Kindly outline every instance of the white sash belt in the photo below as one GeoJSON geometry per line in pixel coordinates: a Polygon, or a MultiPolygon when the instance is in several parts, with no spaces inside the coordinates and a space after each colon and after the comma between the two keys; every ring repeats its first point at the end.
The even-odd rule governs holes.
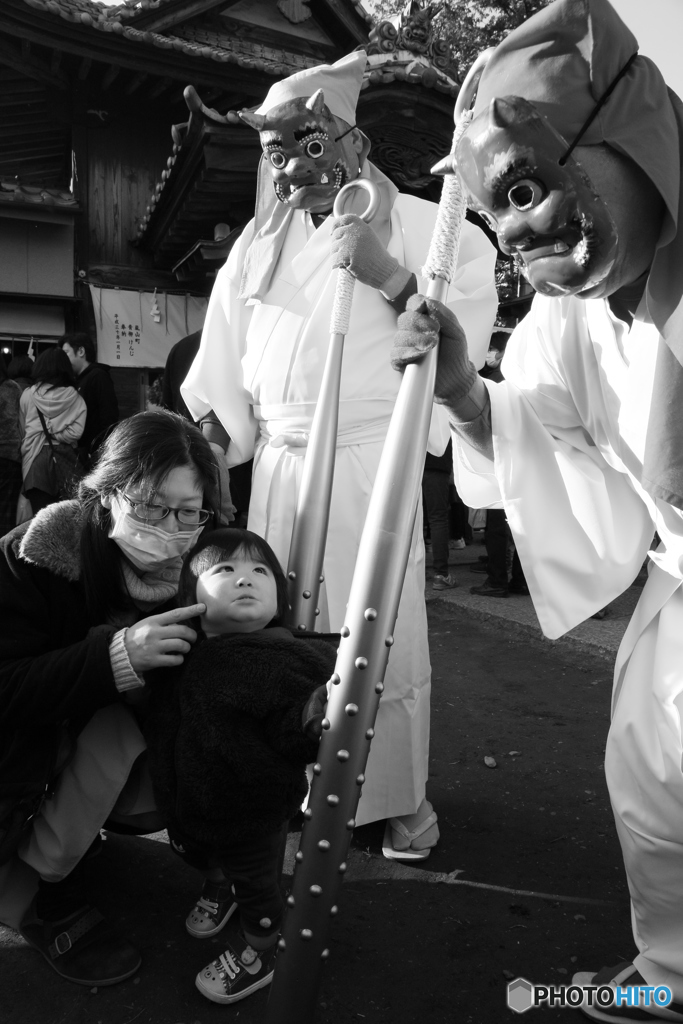
{"type": "MultiPolygon", "coordinates": [[[[293,448],[292,453],[304,454],[308,435],[310,431],[316,405],[307,403],[298,405],[291,404],[283,405],[254,406],[254,413],[259,423],[261,439],[260,444],[268,443],[276,447],[288,444],[293,448]]],[[[377,400],[342,402],[340,406],[337,447],[345,447],[362,444],[381,443],[386,437],[393,407],[393,402],[377,400]]]]}

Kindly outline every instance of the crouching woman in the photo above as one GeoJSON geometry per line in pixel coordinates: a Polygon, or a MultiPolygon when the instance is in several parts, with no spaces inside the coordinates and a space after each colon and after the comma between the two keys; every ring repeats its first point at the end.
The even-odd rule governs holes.
{"type": "Polygon", "coordinates": [[[199,430],[179,416],[164,412],[143,413],[120,423],[106,441],[94,470],[80,483],[78,499],[49,505],[30,522],[11,531],[0,545],[0,921],[18,930],[66,980],[91,986],[113,984],[134,974],[141,962],[137,949],[118,935],[90,903],[82,886],[82,863],[105,822],[127,826],[140,833],[161,828],[146,767],[146,747],[134,713],[136,696],[143,692],[148,670],[180,665],[197,636],[186,620],[204,611],[204,606],[175,607],[182,557],[206,527],[214,526],[219,505],[217,466],[210,448],[199,430]]]}

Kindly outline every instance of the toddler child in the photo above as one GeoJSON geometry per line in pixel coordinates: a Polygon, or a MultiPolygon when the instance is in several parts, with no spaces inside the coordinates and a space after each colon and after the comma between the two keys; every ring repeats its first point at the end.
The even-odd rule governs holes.
{"type": "Polygon", "coordinates": [[[147,726],[150,766],[157,800],[175,850],[206,875],[202,895],[185,923],[189,933],[198,938],[214,937],[239,907],[240,933],[237,941],[197,975],[196,986],[209,1001],[228,1004],[239,1001],[270,982],[283,909],[279,880],[289,818],[299,809],[308,791],[304,765],[315,760],[329,679],[336,661],[335,645],[315,634],[295,634],[280,625],[288,604],[285,575],[267,541],[247,530],[222,528],[202,537],[186,558],[180,577],[179,600],[183,606],[201,602],[207,607],[199,622],[198,641],[174,675],[153,686],[147,726]]]}

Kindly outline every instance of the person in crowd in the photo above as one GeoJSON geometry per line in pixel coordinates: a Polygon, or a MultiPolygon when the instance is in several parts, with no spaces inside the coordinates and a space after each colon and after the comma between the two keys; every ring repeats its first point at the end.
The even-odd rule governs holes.
{"type": "Polygon", "coordinates": [[[108,368],[96,362],[96,347],[90,335],[84,332],[66,333],[58,343],[69,359],[76,381],[76,386],[87,407],[87,417],[85,427],[79,445],[81,457],[85,465],[95,456],[107,433],[118,420],[119,414],[118,403],[113,383],[108,368]]]}
{"type": "Polygon", "coordinates": [[[201,432],[184,418],[162,411],[138,414],[118,424],[104,443],[96,466],[80,483],[78,498],[50,505],[0,541],[0,842],[0,921],[20,932],[62,978],[88,987],[114,984],[132,975],[140,967],[141,956],[90,904],[83,882],[82,864],[103,825],[150,833],[163,827],[155,807],[146,760],[146,746],[130,701],[144,692],[148,671],[180,665],[197,637],[187,621],[205,610],[203,604],[178,609],[176,598],[182,558],[205,528],[215,524],[219,499],[216,461],[201,432]]]}
{"type": "MultiPolygon", "coordinates": [[[[500,598],[505,598],[512,594],[528,596],[529,592],[504,509],[487,509],[486,514],[486,523],[484,535],[484,542],[486,550],[486,561],[472,567],[472,571],[486,573],[487,577],[483,584],[469,588],[473,595],[500,598]],[[508,571],[509,554],[512,548],[512,557],[510,571],[508,571]]],[[[484,367],[478,372],[482,378],[495,382],[504,380],[501,365],[510,332],[506,330],[496,330],[492,336],[484,367]]]]}
{"type": "MultiPolygon", "coordinates": [[[[228,461],[232,466],[255,456],[248,528],[268,539],[282,565],[287,565],[305,446],[321,385],[337,276],[335,266],[345,265],[356,279],[350,327],[346,335],[334,482],[320,601],[323,628],[341,629],[371,490],[401,379],[386,361],[398,314],[417,287],[417,274],[425,261],[438,207],[402,193],[368,160],[370,141],[355,125],[355,111],[367,57],[358,51],[333,64],[309,68],[273,85],[258,110],[240,115],[259,132],[263,149],[255,219],[245,228],[218,275],[209,304],[200,350],[181,391],[196,419],[214,414],[226,431],[228,461]],[[370,225],[350,211],[337,220],[329,216],[341,186],[360,177],[371,180],[380,192],[380,208],[370,225]]],[[[437,816],[426,797],[429,732],[430,673],[424,593],[424,548],[420,510],[415,529],[390,661],[356,820],[360,824],[389,818],[383,850],[387,856],[423,860],[438,840],[437,816]]],[[[475,360],[481,364],[497,304],[493,275],[495,251],[481,231],[466,222],[462,233],[459,260],[448,300],[467,323],[475,360]]],[[[448,441],[447,421],[436,415],[432,450],[441,453],[448,441]]],[[[347,209],[364,211],[368,197],[364,190],[354,190],[347,209]]]]}
{"type": "Polygon", "coordinates": [[[32,381],[31,378],[33,366],[33,360],[27,355],[23,356],[16,356],[11,359],[7,368],[7,372],[10,379],[15,380],[20,387],[22,391],[31,386],[32,381]]]}
{"type": "Polygon", "coordinates": [[[4,535],[15,526],[17,519],[17,507],[22,485],[21,441],[20,408],[21,386],[9,377],[4,358],[0,353],[0,536],[4,535]]]}
{"type": "Polygon", "coordinates": [[[432,582],[433,591],[451,589],[458,585],[454,576],[450,574],[448,562],[449,542],[450,480],[452,472],[452,444],[450,440],[446,450],[441,456],[426,453],[422,482],[422,491],[424,507],[429,527],[434,575],[432,582]]]}
{"type": "Polygon", "coordinates": [[[156,377],[152,383],[147,388],[146,405],[146,409],[153,411],[165,408],[162,398],[162,377],[156,377]]]}
{"type": "MultiPolygon", "coordinates": [[[[229,442],[229,437],[217,417],[211,414],[201,418],[199,425],[211,445],[222,471],[222,491],[227,494],[234,506],[234,526],[246,525],[251,490],[252,458],[240,465],[231,466],[228,471],[225,455],[229,442]]],[[[161,388],[161,400],[163,407],[186,416],[189,420],[193,418],[181,394],[181,386],[187,375],[198,352],[202,333],[201,329],[181,339],[172,346],[166,361],[161,388]]]]}
{"type": "Polygon", "coordinates": [[[87,412],[85,402],[76,389],[69,359],[58,346],[52,346],[37,358],[32,370],[33,385],[22,393],[20,400],[20,410],[23,492],[30,503],[33,515],[57,499],[54,476],[49,472],[50,440],[54,445],[70,445],[75,449],[83,434],[87,412]]]}
{"type": "Polygon", "coordinates": [[[538,294],[507,346],[501,383],[485,383],[466,358],[464,332],[444,305],[417,299],[401,324],[393,360],[398,367],[421,356],[441,332],[435,398],[447,408],[453,425],[455,470],[463,497],[478,506],[504,504],[541,626],[549,637],[556,638],[616,598],[638,574],[656,528],[661,543],[649,553],[649,575],[617,656],[605,770],[629,885],[636,956],[618,965],[574,976],[573,985],[610,986],[623,996],[607,1008],[586,997],[581,1009],[589,1018],[603,1022],[683,1021],[683,789],[681,711],[683,684],[683,451],[681,426],[683,403],[683,194],[682,190],[683,106],[651,60],[638,53],[638,42],[607,0],[556,0],[508,35],[495,50],[481,76],[472,119],[447,166],[457,166],[471,205],[495,227],[502,250],[517,257],[538,294]],[[669,987],[672,1001],[660,1006],[650,996],[657,986],[669,987]]]}
{"type": "Polygon", "coordinates": [[[237,939],[196,977],[198,990],[212,1002],[230,1004],[244,998],[271,981],[277,939],[284,914],[279,882],[288,821],[303,803],[308,789],[305,766],[316,758],[328,682],[335,665],[337,647],[317,634],[295,634],[281,625],[287,606],[287,579],[272,550],[263,539],[245,529],[220,529],[200,539],[187,557],[180,578],[179,602],[193,606],[200,602],[206,609],[199,619],[199,641],[170,685],[167,679],[155,686],[146,729],[154,789],[174,849],[206,876],[201,897],[185,923],[188,932],[197,939],[213,938],[239,907],[241,929],[237,939]]]}
{"type": "Polygon", "coordinates": [[[202,331],[199,330],[179,340],[171,347],[166,360],[164,370],[161,395],[163,406],[173,412],[181,414],[192,420],[193,418],[182,396],[180,388],[188,373],[199,350],[202,331]]]}
{"type": "Polygon", "coordinates": [[[522,567],[504,509],[487,509],[484,542],[486,553],[485,560],[470,567],[471,571],[478,573],[485,573],[487,578],[481,585],[470,587],[470,593],[477,596],[500,598],[508,598],[510,594],[528,596],[529,592],[522,567]],[[509,565],[510,548],[512,551],[512,557],[509,565]]]}
{"type": "MultiPolygon", "coordinates": [[[[33,385],[31,377],[34,361],[30,356],[16,356],[11,359],[7,368],[8,376],[18,384],[22,392],[33,385]]],[[[15,525],[24,522],[31,518],[32,512],[30,502],[20,490],[17,506],[15,525]]]]}
{"type": "Polygon", "coordinates": [[[456,549],[463,549],[472,542],[472,529],[469,523],[469,510],[460,497],[455,486],[452,469],[449,479],[449,547],[456,549]]]}

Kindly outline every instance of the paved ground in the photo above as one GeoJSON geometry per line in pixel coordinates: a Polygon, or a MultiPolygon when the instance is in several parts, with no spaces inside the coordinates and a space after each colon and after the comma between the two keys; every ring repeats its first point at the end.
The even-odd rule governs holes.
{"type": "Polygon", "coordinates": [[[449,551],[449,570],[459,583],[456,589],[444,591],[433,591],[431,584],[431,560],[429,547],[427,553],[427,571],[428,583],[426,592],[427,602],[437,598],[457,607],[465,614],[481,622],[490,621],[515,636],[525,635],[541,642],[549,649],[553,647],[593,653],[613,663],[621,639],[640,594],[645,577],[641,572],[636,585],[632,586],[607,607],[604,620],[588,619],[557,641],[549,641],[543,637],[530,597],[511,596],[506,599],[476,596],[470,593],[471,586],[480,586],[487,576],[472,571],[472,567],[486,554],[482,541],[477,539],[464,549],[449,551]]]}
{"type": "MultiPolygon", "coordinates": [[[[468,587],[482,580],[466,568],[483,549],[475,546],[453,554],[453,568],[462,586],[453,591],[427,594],[434,681],[429,794],[439,814],[442,839],[422,867],[402,867],[381,858],[382,827],[377,824],[357,829],[319,994],[316,1024],[500,1024],[518,1019],[504,1006],[507,982],[521,975],[538,984],[567,982],[574,970],[588,970],[632,956],[625,881],[605,787],[602,764],[611,684],[609,660],[626,623],[626,609],[634,602],[637,588],[611,606],[607,619],[582,625],[567,641],[551,643],[542,639],[528,598],[484,599],[470,596],[468,587]]],[[[199,889],[199,878],[174,857],[162,837],[132,838],[110,835],[89,869],[94,900],[136,943],[144,955],[140,975],[121,985],[96,991],[63,983],[15,933],[0,928],[0,1024],[210,1024],[227,1021],[256,1024],[264,1019],[267,990],[229,1009],[208,1003],[193,988],[194,974],[221,949],[221,941],[196,942],[184,933],[183,921],[199,889]]],[[[579,1024],[584,1018],[574,1010],[531,1010],[524,1024],[540,1020],[579,1024]]],[[[286,870],[290,870],[297,839],[293,828],[286,870]]]]}

